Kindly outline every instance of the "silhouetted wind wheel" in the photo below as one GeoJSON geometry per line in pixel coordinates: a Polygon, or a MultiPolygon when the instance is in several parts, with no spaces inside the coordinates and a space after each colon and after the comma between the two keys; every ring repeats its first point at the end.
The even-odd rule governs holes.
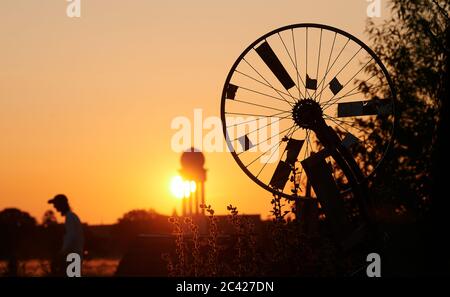
{"type": "Polygon", "coordinates": [[[393,137],[395,95],[389,74],[379,58],[368,46],[353,36],[343,31],[329,26],[317,24],[296,24],[277,29],[257,39],[241,54],[233,65],[226,79],[221,100],[221,115],[224,133],[231,153],[242,170],[257,184],[269,191],[289,199],[304,196],[323,196],[324,200],[353,190],[372,176],[385,155],[393,137]],[[308,188],[307,184],[312,184],[312,191],[308,188]],[[295,182],[301,186],[295,188],[295,182]]]}

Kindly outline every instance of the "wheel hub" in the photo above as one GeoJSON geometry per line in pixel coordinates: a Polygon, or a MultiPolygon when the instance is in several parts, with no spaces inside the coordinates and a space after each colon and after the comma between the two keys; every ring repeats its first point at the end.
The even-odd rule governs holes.
{"type": "Polygon", "coordinates": [[[323,114],[321,106],[317,102],[312,99],[302,99],[296,103],[293,107],[292,113],[294,121],[296,125],[304,129],[312,129],[318,126],[319,123],[323,120],[322,116],[323,114]]]}

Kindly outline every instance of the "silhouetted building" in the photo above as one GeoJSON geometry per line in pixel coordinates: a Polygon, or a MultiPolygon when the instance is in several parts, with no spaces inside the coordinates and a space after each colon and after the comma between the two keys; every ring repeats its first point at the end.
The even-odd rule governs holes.
{"type": "Polygon", "coordinates": [[[204,154],[197,149],[192,147],[181,155],[181,165],[182,167],[179,172],[184,180],[194,182],[195,184],[195,190],[190,193],[189,197],[183,199],[183,209],[182,214],[183,216],[190,215],[190,216],[194,215],[205,214],[204,208],[200,208],[200,205],[205,205],[205,191],[206,173],[206,169],[204,168],[205,160],[204,154]]]}

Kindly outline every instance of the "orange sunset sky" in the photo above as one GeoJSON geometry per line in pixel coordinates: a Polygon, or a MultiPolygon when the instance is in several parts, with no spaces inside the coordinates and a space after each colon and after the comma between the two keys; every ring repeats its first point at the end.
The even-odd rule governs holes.
{"type": "MultiPolygon", "coordinates": [[[[56,193],[66,193],[81,220],[90,224],[113,223],[125,212],[135,208],[154,209],[159,213],[171,214],[174,207],[180,208],[180,201],[172,196],[169,187],[171,179],[178,173],[180,155],[171,150],[171,138],[176,131],[170,128],[172,119],[178,116],[193,118],[193,108],[202,108],[204,117],[220,115],[220,97],[226,76],[233,62],[250,43],[270,30],[289,24],[307,22],[323,23],[340,28],[369,43],[365,30],[367,0],[294,0],[227,0],[154,1],[148,0],[81,0],[81,18],[67,18],[66,11],[67,2],[63,0],[1,0],[0,6],[0,208],[17,207],[40,219],[45,210],[51,207],[45,202],[56,193]]],[[[218,213],[226,213],[226,205],[231,203],[244,213],[261,214],[263,219],[269,215],[271,194],[260,188],[243,173],[229,153],[206,153],[207,176],[206,199],[218,213]]],[[[386,17],[387,11],[383,6],[382,14],[386,17]]]]}

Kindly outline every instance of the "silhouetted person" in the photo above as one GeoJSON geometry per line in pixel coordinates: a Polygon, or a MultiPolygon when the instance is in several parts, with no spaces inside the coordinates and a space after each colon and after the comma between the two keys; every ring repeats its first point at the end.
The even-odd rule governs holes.
{"type": "Polygon", "coordinates": [[[47,202],[53,205],[60,214],[65,217],[65,232],[62,249],[60,251],[59,255],[57,255],[56,263],[56,273],[60,273],[64,274],[66,270],[61,268],[66,267],[66,258],[68,254],[73,253],[77,253],[81,258],[83,255],[84,241],[83,228],[79,218],[71,209],[69,205],[68,200],[66,196],[62,194],[58,194],[52,199],[47,202]]]}

